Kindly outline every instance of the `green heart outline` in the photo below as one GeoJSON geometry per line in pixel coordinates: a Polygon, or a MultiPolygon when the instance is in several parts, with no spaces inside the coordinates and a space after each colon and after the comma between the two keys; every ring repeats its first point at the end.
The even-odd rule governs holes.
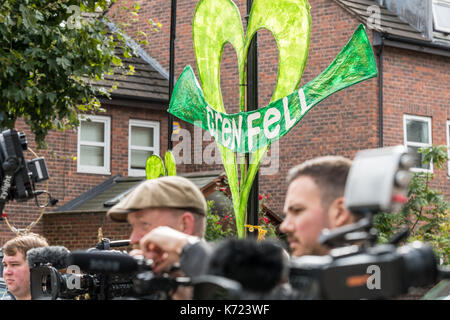
{"type": "MultiPolygon", "coordinates": [[[[192,32],[198,72],[201,85],[203,89],[206,101],[219,112],[225,112],[220,85],[220,64],[225,45],[229,43],[233,46],[237,54],[240,84],[244,84],[246,80],[245,64],[246,58],[251,41],[257,31],[264,28],[271,32],[277,43],[279,62],[276,86],[271,101],[275,101],[293,92],[299,85],[307,60],[309,48],[311,23],[310,6],[307,0],[255,0],[250,12],[247,33],[245,37],[238,7],[230,0],[200,0],[197,5],[194,16],[192,32]]],[[[251,154],[251,161],[247,172],[241,163],[241,185],[239,186],[237,161],[235,152],[218,145],[230,187],[236,221],[238,237],[242,239],[245,235],[245,216],[249,193],[262,159],[270,146],[264,147],[251,154]]],[[[245,87],[240,85],[240,111],[245,111],[245,87]]]]}

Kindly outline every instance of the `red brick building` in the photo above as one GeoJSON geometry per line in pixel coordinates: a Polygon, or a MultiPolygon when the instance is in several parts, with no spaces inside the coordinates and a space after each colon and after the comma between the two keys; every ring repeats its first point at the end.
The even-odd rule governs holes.
{"type": "MultiPolygon", "coordinates": [[[[360,0],[309,0],[312,18],[310,51],[301,84],[306,84],[326,69],[350,38],[360,22],[365,24],[379,66],[379,77],[365,81],[332,95],[311,110],[297,126],[279,142],[278,153],[276,148],[267,156],[270,162],[261,168],[260,192],[270,196],[268,204],[274,212],[281,212],[286,191],[285,176],[291,167],[309,158],[324,155],[342,155],[352,158],[361,149],[404,144],[412,148],[428,145],[450,145],[450,31],[440,17],[448,13],[448,1],[360,0]],[[275,174],[263,174],[263,170],[275,166],[275,174]],[[275,163],[278,154],[279,168],[275,163]]],[[[89,146],[109,148],[110,154],[108,170],[93,172],[81,170],[77,162],[80,158],[77,132],[53,133],[48,137],[49,149],[38,152],[46,158],[51,176],[49,191],[60,201],[54,209],[50,208],[33,230],[44,234],[55,244],[62,244],[71,248],[86,248],[88,238],[94,246],[98,227],[103,226],[104,236],[114,239],[126,238],[129,232],[128,226],[105,221],[103,212],[64,213],[52,212],[116,175],[129,176],[130,155],[130,131],[133,124],[142,129],[159,127],[159,154],[163,155],[167,148],[167,114],[168,96],[163,94],[167,88],[169,63],[170,17],[170,2],[166,0],[140,1],[141,28],[150,17],[163,25],[159,32],[149,32],[149,46],[145,47],[140,59],[159,76],[161,90],[158,95],[146,96],[147,90],[155,83],[150,79],[136,79],[132,90],[118,91],[110,102],[105,102],[106,114],[100,115],[109,117],[110,134],[109,141],[101,145],[84,145],[87,150],[89,146]],[[145,125],[130,120],[143,120],[145,125]]],[[[263,107],[269,103],[276,82],[278,55],[275,40],[267,30],[260,30],[258,34],[258,76],[259,106],[263,107]]],[[[175,77],[179,76],[184,67],[190,64],[196,72],[192,38],[192,20],[197,1],[178,0],[177,11],[175,77]]],[[[238,111],[239,91],[236,55],[230,45],[226,45],[221,64],[222,93],[228,113],[238,111]]],[[[179,164],[179,172],[192,172],[220,170],[221,165],[196,164],[194,156],[205,152],[211,142],[205,141],[202,146],[191,145],[193,152],[189,159],[191,164],[179,164]]],[[[37,208],[27,204],[18,206],[21,212],[11,216],[11,220],[23,228],[40,215],[37,208]]],[[[450,169],[448,165],[443,169],[429,168],[437,175],[433,186],[439,188],[450,198],[450,169]]],[[[236,0],[245,29],[246,1],[236,0]]],[[[12,235],[3,222],[0,227],[1,244],[12,235]]],[[[181,128],[190,130],[192,138],[198,133],[188,124],[180,121],[181,128]]]]}

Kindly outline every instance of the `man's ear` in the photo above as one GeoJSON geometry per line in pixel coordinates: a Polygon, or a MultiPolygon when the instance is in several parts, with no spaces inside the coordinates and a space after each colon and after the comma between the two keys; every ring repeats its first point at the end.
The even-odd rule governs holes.
{"type": "Polygon", "coordinates": [[[193,235],[194,233],[194,217],[192,213],[188,212],[184,212],[179,218],[178,220],[179,224],[179,229],[180,231],[189,235],[193,235]]]}
{"type": "Polygon", "coordinates": [[[339,197],[332,202],[328,211],[328,216],[329,220],[330,228],[336,228],[341,227],[345,225],[353,223],[354,221],[353,215],[351,213],[345,206],[343,197],[339,197]]]}

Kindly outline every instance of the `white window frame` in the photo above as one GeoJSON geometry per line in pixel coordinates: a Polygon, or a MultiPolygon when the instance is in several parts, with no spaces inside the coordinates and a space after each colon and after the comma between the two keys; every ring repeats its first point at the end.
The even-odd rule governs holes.
{"type": "Polygon", "coordinates": [[[447,120],[447,124],[446,128],[447,134],[447,140],[448,154],[449,158],[448,165],[448,175],[450,178],[450,120],[447,120]]]}
{"type": "Polygon", "coordinates": [[[89,115],[80,115],[79,118],[80,122],[85,121],[89,119],[93,122],[99,122],[104,123],[104,143],[97,142],[93,142],[81,141],[81,122],[78,128],[77,156],[77,173],[85,173],[107,175],[111,175],[110,168],[110,147],[111,125],[111,118],[107,116],[89,115]],[[81,156],[80,158],[81,145],[100,146],[104,148],[104,166],[93,166],[81,165],[80,162],[81,156]]]}
{"type": "MultiPolygon", "coordinates": [[[[432,146],[432,124],[431,117],[418,116],[412,115],[407,115],[405,114],[403,118],[404,136],[404,144],[407,148],[409,146],[412,147],[428,147],[432,146]],[[407,120],[414,120],[428,123],[428,135],[430,139],[430,143],[407,142],[407,126],[406,124],[407,120]]],[[[433,165],[434,164],[430,163],[430,169],[416,168],[411,168],[410,170],[414,172],[434,173],[433,172],[433,165]]]]}
{"type": "Polygon", "coordinates": [[[128,176],[138,176],[138,177],[146,175],[145,169],[131,169],[131,149],[136,150],[153,151],[153,154],[160,155],[160,123],[157,121],[130,119],[129,122],[128,158],[128,176]],[[153,128],[153,133],[154,145],[153,147],[131,146],[131,130],[133,126],[151,128],[153,128]]]}
{"type": "Polygon", "coordinates": [[[433,0],[432,5],[432,9],[434,28],[437,32],[438,31],[446,33],[450,33],[450,29],[442,26],[438,25],[438,22],[436,18],[436,8],[434,4],[441,4],[450,7],[450,1],[442,0],[433,0]]]}

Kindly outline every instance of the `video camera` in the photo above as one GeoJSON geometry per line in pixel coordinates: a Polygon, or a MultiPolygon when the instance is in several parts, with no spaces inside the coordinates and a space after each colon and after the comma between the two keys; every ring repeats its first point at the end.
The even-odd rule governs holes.
{"type": "MultiPolygon", "coordinates": [[[[37,158],[26,161],[22,152],[27,149],[27,142],[25,132],[18,132],[13,129],[9,129],[0,133],[0,211],[1,214],[5,205],[9,200],[15,200],[22,203],[47,191],[35,190],[35,184],[43,181],[49,179],[47,167],[44,158],[37,158]]],[[[49,195],[49,203],[53,205],[56,200],[49,195]]]]}
{"type": "Polygon", "coordinates": [[[132,257],[125,252],[109,249],[116,247],[129,245],[129,240],[111,241],[105,237],[97,246],[86,251],[75,251],[71,253],[64,247],[47,247],[32,249],[26,254],[30,270],[31,295],[33,300],[54,300],[58,299],[95,300],[132,299],[165,300],[171,298],[171,294],[181,285],[188,285],[189,279],[183,278],[173,278],[165,274],[156,276],[152,271],[152,261],[139,257],[132,257]],[[62,274],[56,269],[67,269],[66,273],[62,274]]]}
{"type": "Polygon", "coordinates": [[[392,298],[405,293],[412,287],[420,287],[434,284],[441,279],[450,277],[448,270],[438,266],[437,260],[431,247],[418,241],[398,247],[399,243],[409,235],[408,230],[403,230],[393,237],[388,244],[377,245],[377,232],[373,227],[373,216],[380,212],[393,212],[406,200],[406,190],[411,177],[409,170],[412,164],[412,159],[403,146],[398,146],[360,151],[355,157],[347,179],[344,198],[348,209],[356,216],[360,218],[356,223],[332,230],[323,230],[318,242],[332,248],[328,256],[305,256],[291,259],[290,282],[294,288],[307,293],[309,299],[383,299],[392,298]]]}

